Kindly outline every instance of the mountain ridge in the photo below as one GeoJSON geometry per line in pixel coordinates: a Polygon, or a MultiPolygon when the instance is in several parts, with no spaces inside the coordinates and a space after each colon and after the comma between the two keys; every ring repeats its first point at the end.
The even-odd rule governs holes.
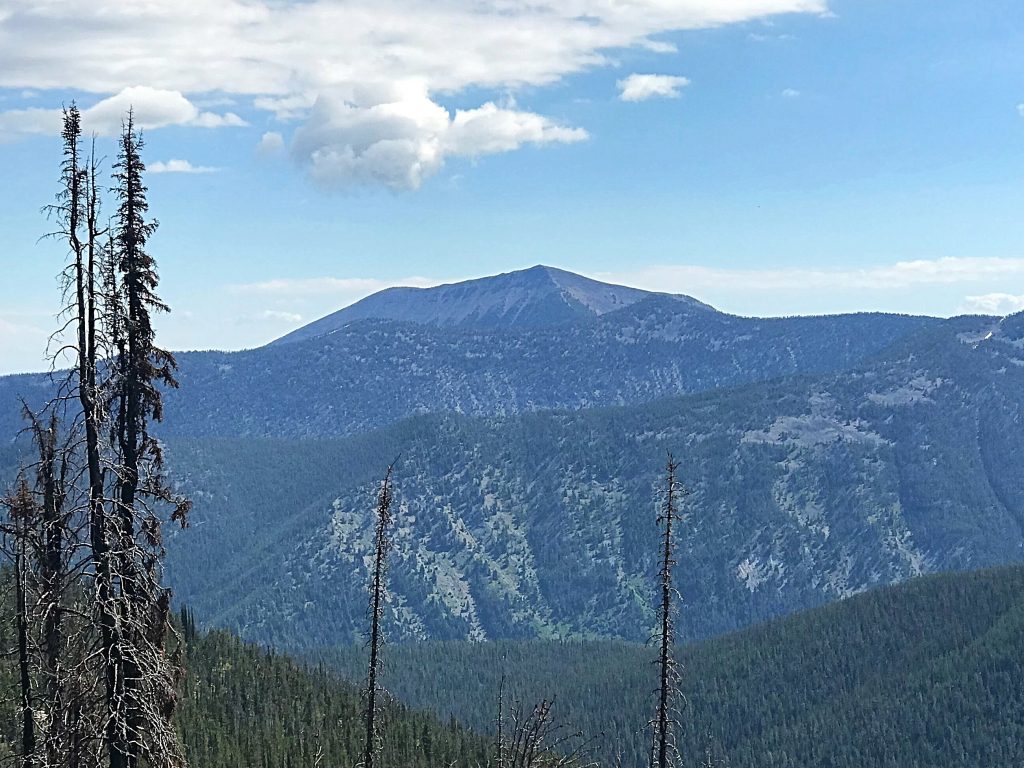
{"type": "Polygon", "coordinates": [[[602,282],[550,266],[538,265],[531,268],[426,288],[412,287],[391,287],[378,292],[272,341],[270,345],[284,344],[329,334],[356,320],[385,320],[411,322],[439,327],[505,329],[543,327],[598,317],[628,306],[652,295],[671,296],[690,307],[713,312],[713,308],[688,296],[664,294],[602,282]]]}

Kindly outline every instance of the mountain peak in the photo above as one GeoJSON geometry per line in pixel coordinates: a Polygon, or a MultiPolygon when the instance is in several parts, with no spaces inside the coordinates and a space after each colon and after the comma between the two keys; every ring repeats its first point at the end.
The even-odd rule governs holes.
{"type": "MultiPolygon", "coordinates": [[[[550,266],[538,265],[526,269],[428,288],[394,287],[379,292],[278,339],[275,344],[302,340],[330,333],[353,321],[371,319],[403,321],[445,327],[516,328],[549,326],[596,317],[634,304],[652,295],[647,291],[602,282],[550,266]]],[[[689,298],[694,305],[705,306],[689,298]]]]}

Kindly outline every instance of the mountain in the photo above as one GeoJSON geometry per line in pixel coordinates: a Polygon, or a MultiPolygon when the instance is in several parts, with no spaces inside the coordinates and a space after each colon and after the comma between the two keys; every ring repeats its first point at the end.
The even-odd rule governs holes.
{"type": "MultiPolygon", "coordinates": [[[[694,495],[681,564],[691,608],[681,626],[686,637],[706,637],[922,573],[1019,561],[1023,555],[1019,412],[1022,400],[1021,319],[970,317],[951,320],[875,314],[769,320],[731,316],[679,297],[651,293],[622,308],[541,327],[494,328],[378,319],[353,320],[332,333],[237,353],[181,354],[181,389],[167,393],[167,422],[159,427],[177,485],[196,500],[194,527],[169,539],[168,577],[178,593],[214,626],[230,626],[247,638],[294,648],[350,639],[362,624],[369,509],[382,468],[399,453],[400,523],[391,629],[405,639],[598,636],[639,639],[650,625],[655,491],[667,449],[677,452],[694,495]]],[[[17,393],[39,402],[53,386],[45,376],[0,378],[0,431],[12,437],[21,426],[17,393]]],[[[19,445],[0,449],[0,464],[15,465],[19,445]]],[[[494,280],[530,281],[536,269],[494,280]]]]}
{"type": "MultiPolygon", "coordinates": [[[[680,745],[683,765],[701,765],[708,750],[717,764],[752,768],[966,768],[1024,765],[1024,568],[921,578],[897,587],[881,589],[816,610],[682,649],[680,656],[683,693],[680,745]]],[[[648,743],[641,728],[653,712],[653,649],[607,641],[521,642],[409,644],[389,648],[387,686],[401,700],[486,731],[494,717],[494,694],[503,674],[508,693],[526,702],[553,696],[566,722],[592,736],[604,766],[646,767],[648,743]]],[[[362,653],[354,648],[320,651],[315,657],[346,674],[358,675],[362,653]]]]}
{"type": "MultiPolygon", "coordinates": [[[[395,287],[384,290],[288,334],[273,343],[282,344],[334,333],[349,323],[359,320],[388,320],[446,327],[467,327],[501,329],[541,327],[596,317],[633,304],[652,294],[641,290],[603,283],[551,267],[539,265],[530,269],[430,288],[395,287]]],[[[694,307],[710,308],[688,297],[676,297],[694,307]]]]}
{"type": "MultiPolygon", "coordinates": [[[[241,352],[204,352],[179,354],[181,389],[166,393],[166,422],[158,430],[164,437],[338,437],[375,429],[415,414],[449,412],[486,416],[640,403],[672,395],[736,386],[792,374],[842,370],[884,350],[896,340],[940,322],[930,318],[875,314],[769,319],[743,318],[721,313],[686,298],[653,293],[623,308],[554,325],[494,328],[376,319],[352,320],[332,333],[241,352]]],[[[18,397],[40,404],[54,389],[47,376],[0,377],[0,434],[14,436],[22,427],[18,397]]],[[[544,296],[544,289],[527,290],[535,280],[535,270],[492,279],[519,293],[519,306],[530,306],[530,296],[544,296]]]]}
{"type": "Polygon", "coordinates": [[[196,500],[194,529],[171,538],[168,575],[182,596],[214,625],[232,627],[247,638],[290,648],[354,639],[363,621],[374,490],[385,465],[397,456],[398,527],[394,554],[391,632],[401,638],[616,637],[642,641],[652,625],[656,498],[667,449],[682,459],[682,477],[691,492],[681,536],[680,585],[688,605],[679,626],[684,638],[703,638],[926,573],[1024,561],[1024,315],[1005,319],[959,318],[901,340],[882,355],[844,372],[794,377],[632,406],[493,417],[440,414],[416,416],[374,432],[333,440],[230,439],[168,440],[168,452],[181,484],[196,500]]]}

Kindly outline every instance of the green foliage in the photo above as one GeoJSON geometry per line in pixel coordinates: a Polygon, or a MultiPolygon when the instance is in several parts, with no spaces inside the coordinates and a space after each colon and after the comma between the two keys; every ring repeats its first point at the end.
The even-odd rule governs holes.
{"type": "MultiPolygon", "coordinates": [[[[195,634],[189,613],[184,615],[184,636],[192,638],[187,644],[188,670],[177,720],[190,766],[200,768],[355,768],[363,746],[362,698],[357,686],[339,680],[335,673],[301,664],[287,657],[246,644],[225,632],[195,634]]],[[[444,723],[431,714],[413,711],[391,700],[383,708],[382,734],[384,747],[378,764],[385,768],[441,768],[454,764],[473,767],[485,765],[490,742],[452,722],[444,723]]],[[[0,760],[10,755],[18,737],[15,710],[13,658],[0,656],[0,760]]],[[[11,612],[4,609],[0,622],[0,649],[8,649],[12,641],[11,612]]],[[[6,586],[0,584],[0,597],[9,605],[6,586]]]]}
{"type": "Polygon", "coordinates": [[[193,530],[169,541],[168,580],[208,625],[229,627],[247,639],[291,648],[356,641],[365,620],[366,592],[350,586],[370,583],[363,558],[372,548],[371,518],[377,477],[396,455],[397,524],[392,579],[396,608],[387,626],[392,639],[611,637],[643,642],[653,629],[657,542],[655,493],[665,450],[675,451],[689,495],[679,533],[678,582],[688,607],[678,625],[681,640],[701,639],[931,571],[966,570],[1021,561],[1024,550],[1024,432],[1021,428],[1024,374],[1015,337],[999,335],[979,346],[962,340],[991,326],[992,320],[952,320],[854,371],[823,377],[796,378],[632,406],[485,419],[453,414],[422,415],[365,435],[329,440],[235,439],[167,440],[169,463],[196,503],[193,530]]]}
{"type": "MultiPolygon", "coordinates": [[[[221,631],[199,636],[189,648],[189,670],[179,722],[190,765],[205,768],[280,768],[288,766],[311,768],[319,764],[327,768],[356,766],[363,746],[362,698],[356,685],[343,683],[322,668],[305,668],[289,658],[245,644],[221,631]]],[[[487,744],[483,739],[453,724],[442,725],[436,717],[390,703],[383,708],[381,767],[388,768],[438,768],[458,761],[460,765],[485,764],[487,744]]]]}
{"type": "MultiPolygon", "coordinates": [[[[956,768],[1021,765],[1024,753],[1024,567],[923,578],[686,648],[680,655],[685,703],[680,713],[683,765],[692,765],[710,749],[712,756],[735,768],[956,768]]],[[[454,716],[472,728],[487,729],[494,716],[495,690],[504,671],[513,694],[526,701],[553,695],[565,720],[596,738],[607,766],[621,753],[624,768],[643,767],[650,739],[640,728],[653,714],[656,674],[654,649],[612,641],[532,642],[507,641],[482,644],[447,642],[393,647],[389,680],[395,695],[413,706],[433,708],[441,717],[454,716]]],[[[319,659],[347,675],[357,673],[359,654],[350,648],[317,653],[319,659]]]]}

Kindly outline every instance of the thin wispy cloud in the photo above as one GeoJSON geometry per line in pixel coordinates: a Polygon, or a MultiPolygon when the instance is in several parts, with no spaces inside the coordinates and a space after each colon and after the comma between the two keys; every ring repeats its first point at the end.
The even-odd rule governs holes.
{"type": "Polygon", "coordinates": [[[260,315],[260,319],[276,321],[292,324],[300,323],[303,319],[302,315],[297,313],[278,310],[265,310],[260,315]]]}
{"type": "Polygon", "coordinates": [[[197,166],[186,160],[178,159],[171,159],[167,161],[159,161],[148,164],[147,168],[151,173],[164,174],[204,174],[215,173],[221,169],[209,166],[197,166]]]}
{"type": "Polygon", "coordinates": [[[1024,295],[1017,295],[1005,293],[995,292],[986,294],[967,296],[959,311],[969,314],[1005,315],[1024,311],[1024,295]]]}
{"type": "Polygon", "coordinates": [[[792,88],[787,88],[783,90],[781,95],[786,99],[795,99],[799,98],[802,94],[800,90],[792,88]]]}
{"type": "Polygon", "coordinates": [[[617,82],[620,100],[627,102],[639,102],[654,99],[670,99],[679,98],[682,94],[682,89],[691,83],[687,77],[653,74],[632,74],[617,82]]]}
{"type": "Polygon", "coordinates": [[[231,294],[272,296],[277,298],[288,297],[367,295],[387,288],[399,286],[412,287],[430,287],[438,284],[442,281],[423,277],[410,277],[391,281],[372,278],[344,278],[326,276],[310,278],[290,279],[276,279],[251,283],[231,284],[227,289],[231,294]]]}
{"type": "Polygon", "coordinates": [[[603,273],[600,278],[637,287],[668,292],[700,294],[710,289],[718,290],[724,285],[735,291],[768,293],[781,290],[800,289],[808,291],[836,290],[882,292],[900,291],[919,286],[936,285],[975,284],[980,282],[1024,278],[1024,258],[949,257],[931,260],[911,260],[862,268],[844,269],[781,268],[775,269],[737,269],[696,266],[657,266],[629,272],[603,273]]]}

